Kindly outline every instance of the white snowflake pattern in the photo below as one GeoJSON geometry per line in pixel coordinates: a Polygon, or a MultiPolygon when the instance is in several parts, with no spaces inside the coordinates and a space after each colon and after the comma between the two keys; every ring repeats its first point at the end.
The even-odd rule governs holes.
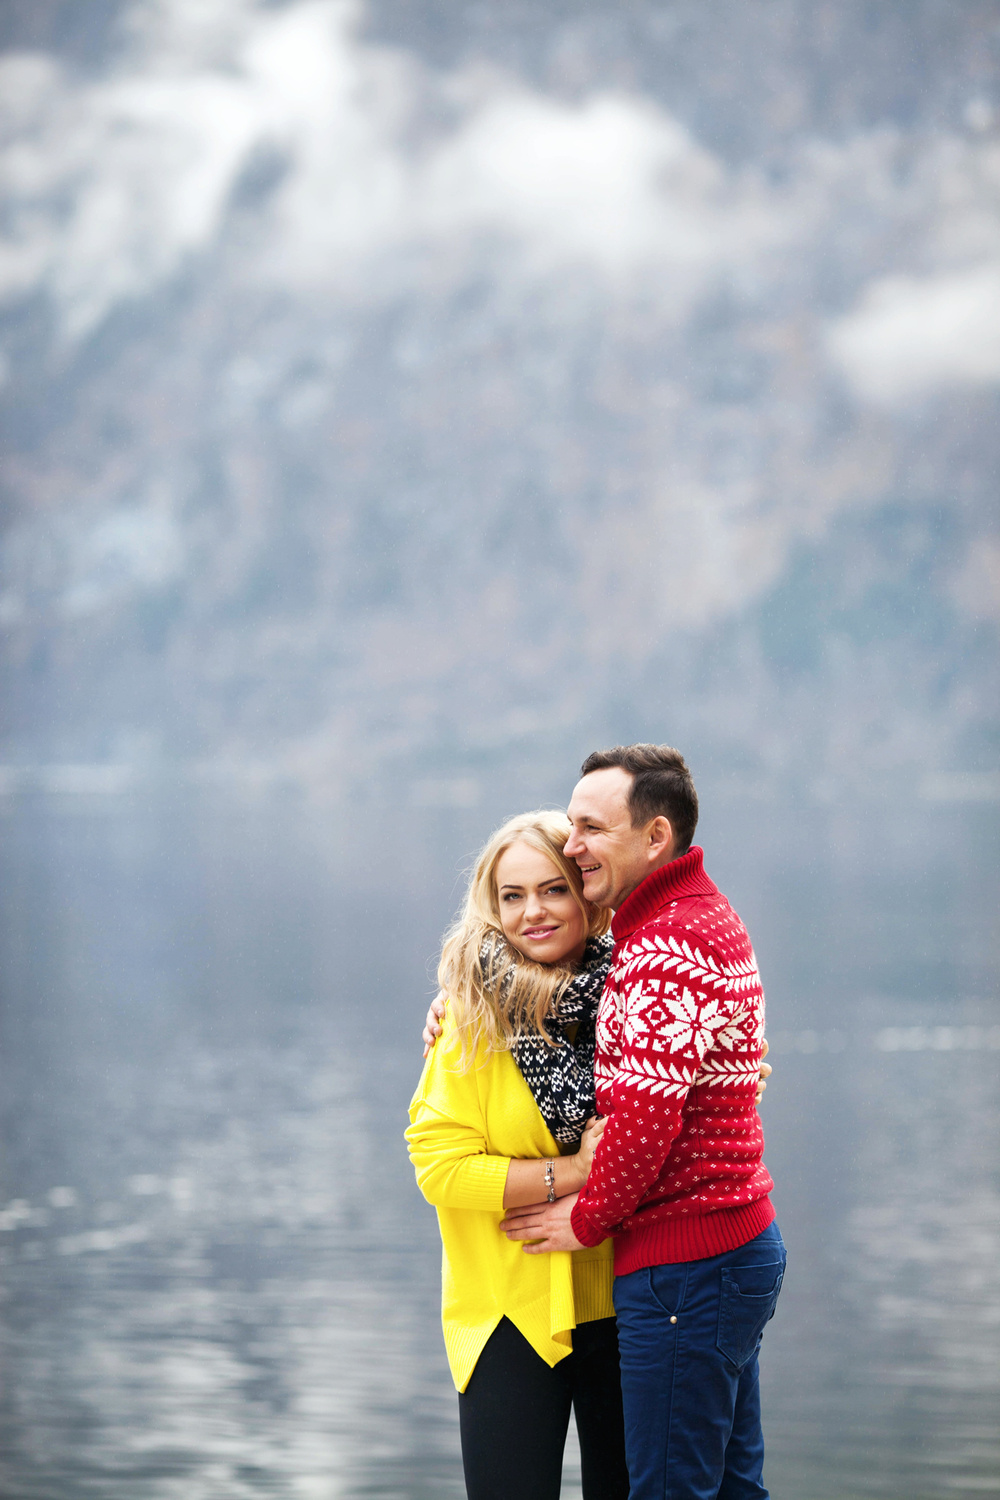
{"type": "Polygon", "coordinates": [[[608,1053],[618,1050],[620,1045],[621,1021],[618,1005],[603,1004],[597,1018],[596,1033],[598,1056],[603,1052],[608,1053]]]}
{"type": "Polygon", "coordinates": [[[763,996],[754,955],[724,962],[718,953],[671,934],[648,929],[620,952],[598,1016],[595,1080],[600,1089],[623,1083],[652,1093],[682,1094],[693,1083],[678,1055],[688,1051],[698,1082],[710,1087],[743,1084],[757,1076],[757,1068],[741,1055],[763,1034],[763,996]],[[670,1053],[669,1061],[654,1055],[670,1053]]]}
{"type": "Polygon", "coordinates": [[[755,1017],[750,1009],[746,1008],[733,1015],[725,1026],[715,1034],[715,1043],[727,1050],[742,1046],[753,1039],[756,1028],[755,1017]]]}
{"type": "MultiPolygon", "coordinates": [[[[680,994],[672,996],[669,1007],[659,1007],[662,1016],[655,1028],[657,1037],[666,1042],[672,1053],[692,1048],[701,1056],[711,1047],[717,1032],[727,1019],[717,999],[708,1000],[699,1005],[698,996],[685,987],[680,994]]],[[[631,1020],[630,1014],[625,1022],[627,1029],[631,1020]]]]}
{"type": "MultiPolygon", "coordinates": [[[[670,1012],[661,999],[650,993],[650,988],[640,981],[630,986],[622,995],[622,1040],[628,1045],[644,1042],[646,1038],[661,1034],[663,1025],[669,1020],[670,1012]]],[[[677,985],[669,985],[669,991],[675,990],[677,985]]]]}

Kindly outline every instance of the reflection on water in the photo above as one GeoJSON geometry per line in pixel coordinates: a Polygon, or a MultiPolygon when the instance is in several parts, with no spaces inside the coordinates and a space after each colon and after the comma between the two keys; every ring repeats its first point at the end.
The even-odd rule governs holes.
{"type": "MultiPolygon", "coordinates": [[[[374,886],[348,896],[320,841],[281,820],[168,815],[75,820],[27,809],[5,819],[6,1179],[0,1221],[4,1276],[0,1488],[5,1500],[284,1497],[459,1497],[457,1421],[438,1328],[438,1250],[434,1217],[416,1193],[400,1141],[406,1102],[420,1065],[415,1035],[427,990],[427,960],[452,900],[451,876],[435,876],[415,899],[374,886]]],[[[1000,1018],[981,993],[912,994],[905,984],[868,996],[855,957],[843,954],[803,924],[803,965],[826,976],[810,990],[792,983],[797,957],[772,963],[771,1020],[776,1072],[763,1109],[790,1272],[764,1358],[771,1487],[777,1500],[1000,1494],[1000,1209],[996,1173],[1000,1018]]],[[[917,909],[921,948],[935,965],[967,930],[946,912],[932,940],[917,909]]],[[[910,976],[911,947],[903,920],[890,922],[901,975],[910,976]]],[[[734,858],[725,883],[739,907],[741,872],[734,858]]],[[[850,911],[851,895],[840,892],[831,932],[850,911]]],[[[865,963],[884,986],[892,962],[865,963]]],[[[449,868],[429,841],[428,864],[449,868]]],[[[766,977],[769,952],[755,931],[766,977]]],[[[793,900],[773,881],[774,902],[793,900]]]]}
{"type": "Polygon", "coordinates": [[[3,1414],[6,1495],[197,1496],[432,1495],[459,1490],[440,1483],[455,1447],[454,1417],[438,1349],[433,1260],[409,1195],[377,1190],[386,1181],[368,1144],[373,1121],[358,1100],[357,1078],[337,1062],[336,1040],[328,1035],[272,1051],[246,1046],[220,1059],[200,1050],[186,1077],[168,1080],[184,1130],[175,1143],[171,1174],[107,1175],[105,1202],[74,1201],[63,1183],[35,1204],[9,1206],[5,1368],[12,1373],[3,1414]]]}
{"type": "MultiPolygon", "coordinates": [[[[876,1025],[854,1033],[864,1043],[835,1085],[844,1097],[823,1109],[830,1134],[804,1153],[799,1168],[813,1166],[816,1182],[806,1187],[800,1174],[788,1206],[796,1224],[797,1264],[766,1363],[774,1473],[788,1478],[777,1494],[821,1496],[820,1466],[836,1476],[836,1495],[938,1496],[959,1493],[1000,1494],[1000,1194],[997,1189],[997,1076],[1000,1071],[1000,1033],[995,1025],[977,1027],[986,1045],[974,1051],[892,1052],[879,1049],[893,1029],[878,1024],[907,1010],[898,1003],[870,1002],[862,1009],[876,1025]],[[823,1191],[822,1158],[830,1152],[837,1163],[823,1191]]],[[[787,1069],[779,1053],[784,1105],[804,1108],[830,1094],[830,1081],[817,1078],[820,1054],[787,1069]]]]}

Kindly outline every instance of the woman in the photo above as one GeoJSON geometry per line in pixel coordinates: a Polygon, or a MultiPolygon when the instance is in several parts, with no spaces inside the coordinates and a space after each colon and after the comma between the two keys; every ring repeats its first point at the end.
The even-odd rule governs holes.
{"type": "Polygon", "coordinates": [[[490,840],[475,863],[462,916],[446,940],[437,977],[448,1002],[442,1037],[431,1052],[411,1105],[407,1139],[421,1190],[438,1211],[444,1250],[443,1321],[448,1358],[459,1396],[463,1460],[469,1500],[557,1500],[570,1407],[575,1411],[581,1451],[584,1500],[625,1500],[627,1493],[610,1242],[570,1255],[527,1256],[498,1230],[506,1209],[576,1192],[583,1186],[603,1125],[593,1117],[593,1023],[610,956],[609,914],[585,902],[578,867],[562,855],[570,825],[563,814],[537,811],[510,820],[490,840]]]}

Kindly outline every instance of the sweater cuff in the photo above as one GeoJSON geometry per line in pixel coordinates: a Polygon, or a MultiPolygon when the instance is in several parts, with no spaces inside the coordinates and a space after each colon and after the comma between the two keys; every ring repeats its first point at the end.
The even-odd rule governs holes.
{"type": "Polygon", "coordinates": [[[591,1248],[595,1247],[609,1237],[601,1230],[591,1226],[582,1213],[578,1199],[571,1212],[571,1228],[576,1238],[584,1247],[591,1248]]]}
{"type": "Polygon", "coordinates": [[[492,1212],[503,1212],[503,1199],[509,1167],[509,1158],[478,1153],[463,1160],[456,1186],[458,1190],[449,1206],[492,1212]]]}

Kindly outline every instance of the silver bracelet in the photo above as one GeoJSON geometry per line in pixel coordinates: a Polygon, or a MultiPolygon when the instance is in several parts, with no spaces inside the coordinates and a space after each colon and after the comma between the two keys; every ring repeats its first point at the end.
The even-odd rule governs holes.
{"type": "Polygon", "coordinates": [[[550,1159],[545,1161],[544,1168],[544,1174],[547,1191],[547,1201],[551,1203],[556,1201],[555,1179],[554,1166],[554,1160],[550,1159]]]}

